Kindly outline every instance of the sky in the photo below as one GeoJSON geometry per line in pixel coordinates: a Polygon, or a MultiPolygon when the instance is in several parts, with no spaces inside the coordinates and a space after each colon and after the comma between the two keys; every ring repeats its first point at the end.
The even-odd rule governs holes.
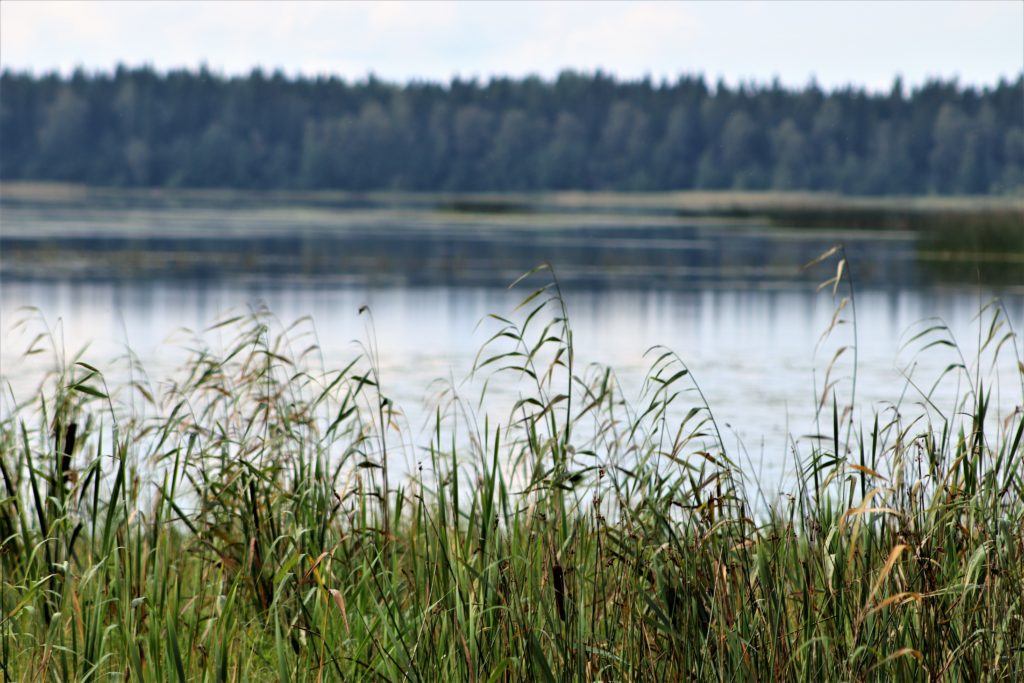
{"type": "Polygon", "coordinates": [[[1024,1],[794,2],[247,2],[92,2],[81,0],[59,2],[3,0],[0,4],[0,67],[36,72],[111,69],[117,64],[153,66],[160,70],[203,65],[224,74],[246,73],[256,66],[293,75],[334,74],[354,81],[372,74],[389,81],[537,75],[549,78],[568,68],[590,72],[599,69],[625,79],[702,74],[710,81],[767,83],[776,78],[789,87],[802,87],[814,79],[826,89],[852,85],[874,91],[888,90],[897,74],[911,87],[931,78],[958,78],[962,84],[989,85],[1024,71],[1024,1]]]}

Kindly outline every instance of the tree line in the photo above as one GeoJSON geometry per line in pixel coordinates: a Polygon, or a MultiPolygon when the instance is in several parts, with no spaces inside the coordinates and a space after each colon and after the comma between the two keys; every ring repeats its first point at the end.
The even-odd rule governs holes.
{"type": "Polygon", "coordinates": [[[1024,189],[1024,75],[982,89],[934,80],[908,91],[898,78],[888,93],[871,93],[852,87],[827,92],[813,83],[799,90],[770,85],[710,86],[702,76],[684,76],[672,82],[622,81],[603,73],[564,72],[551,81],[538,78],[390,83],[371,77],[355,83],[332,77],[293,77],[257,70],[241,77],[224,77],[206,69],[159,72],[150,68],[119,67],[112,72],[34,75],[5,69],[0,76],[0,179],[80,182],[108,186],[263,188],[440,191],[618,190],[809,190],[864,194],[1006,194],[1024,189]]]}

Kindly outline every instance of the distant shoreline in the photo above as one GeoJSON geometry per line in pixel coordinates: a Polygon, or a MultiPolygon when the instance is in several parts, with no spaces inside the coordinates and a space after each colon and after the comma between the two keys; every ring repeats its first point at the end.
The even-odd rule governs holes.
{"type": "Polygon", "coordinates": [[[735,192],[472,194],[243,191],[231,190],[149,190],[37,184],[0,185],[0,272],[5,280],[65,279],[86,280],[154,278],[182,279],[299,278],[323,284],[345,282],[503,286],[520,273],[544,261],[554,264],[564,282],[583,287],[670,288],[717,287],[730,282],[758,288],[804,286],[809,275],[799,267],[836,243],[843,243],[864,286],[887,288],[981,283],[1017,292],[1024,279],[1024,211],[1020,200],[986,197],[851,198],[827,194],[739,193],[735,192]]]}
{"type": "Polygon", "coordinates": [[[567,213],[621,214],[625,216],[754,219],[780,227],[813,227],[915,230],[954,223],[965,226],[1002,226],[1024,230],[1024,196],[930,195],[865,197],[823,192],[668,191],[664,192],[421,192],[321,190],[265,190],[166,188],[127,188],[39,182],[0,182],[0,208],[30,204],[61,206],[83,204],[113,208],[124,207],[178,208],[187,206],[226,209],[300,205],[328,209],[401,209],[452,214],[497,216],[522,214],[567,213]]]}

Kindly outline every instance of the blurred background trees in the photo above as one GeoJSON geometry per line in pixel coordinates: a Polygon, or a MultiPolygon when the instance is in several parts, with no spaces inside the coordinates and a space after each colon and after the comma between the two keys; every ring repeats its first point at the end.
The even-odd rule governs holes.
{"type": "Polygon", "coordinates": [[[1024,188],[1024,76],[981,90],[935,80],[907,93],[898,78],[889,93],[875,94],[852,88],[825,93],[813,84],[801,89],[768,86],[709,87],[701,77],[684,77],[674,82],[618,81],[605,74],[564,73],[552,81],[537,79],[454,80],[446,85],[414,82],[401,86],[371,78],[354,84],[333,78],[290,78],[257,70],[244,77],[223,77],[205,70],[168,72],[120,67],[111,73],[34,76],[10,71],[0,73],[0,179],[45,180],[124,186],[463,191],[736,189],[741,190],[811,190],[861,194],[1006,194],[1024,188]]]}

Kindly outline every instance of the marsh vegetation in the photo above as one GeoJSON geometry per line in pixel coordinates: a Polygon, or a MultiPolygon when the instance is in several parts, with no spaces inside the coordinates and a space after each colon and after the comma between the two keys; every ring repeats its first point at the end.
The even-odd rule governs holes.
{"type": "MultiPolygon", "coordinates": [[[[129,351],[129,380],[112,384],[84,356],[65,355],[58,339],[41,335],[30,351],[54,356],[54,370],[27,401],[8,397],[0,428],[4,494],[0,502],[0,664],[8,680],[594,680],[1018,680],[1024,673],[1024,480],[1021,463],[1024,370],[1010,322],[998,301],[980,311],[978,349],[968,356],[940,321],[923,325],[906,342],[920,353],[949,357],[941,377],[907,377],[908,398],[865,418],[857,409],[856,338],[838,347],[819,384],[817,434],[793,442],[793,486],[783,491],[761,490],[740,453],[728,447],[693,369],[669,349],[652,347],[642,394],[628,400],[613,370],[578,364],[570,316],[557,281],[544,271],[529,275],[520,307],[487,320],[493,334],[480,352],[473,372],[516,376],[521,396],[510,411],[491,412],[486,394],[461,396],[454,385],[438,399],[431,437],[413,443],[391,398],[371,326],[360,355],[342,368],[325,368],[311,320],[284,327],[264,310],[216,324],[230,341],[222,350],[196,342],[187,363],[169,379],[151,380],[129,351]],[[992,374],[993,358],[1014,355],[1021,375],[992,374]],[[950,406],[932,401],[939,381],[959,386],[950,406]],[[415,465],[401,477],[391,470],[402,457],[415,465]]],[[[837,316],[824,338],[854,329],[856,297],[840,249],[823,257],[837,316]]]]}

